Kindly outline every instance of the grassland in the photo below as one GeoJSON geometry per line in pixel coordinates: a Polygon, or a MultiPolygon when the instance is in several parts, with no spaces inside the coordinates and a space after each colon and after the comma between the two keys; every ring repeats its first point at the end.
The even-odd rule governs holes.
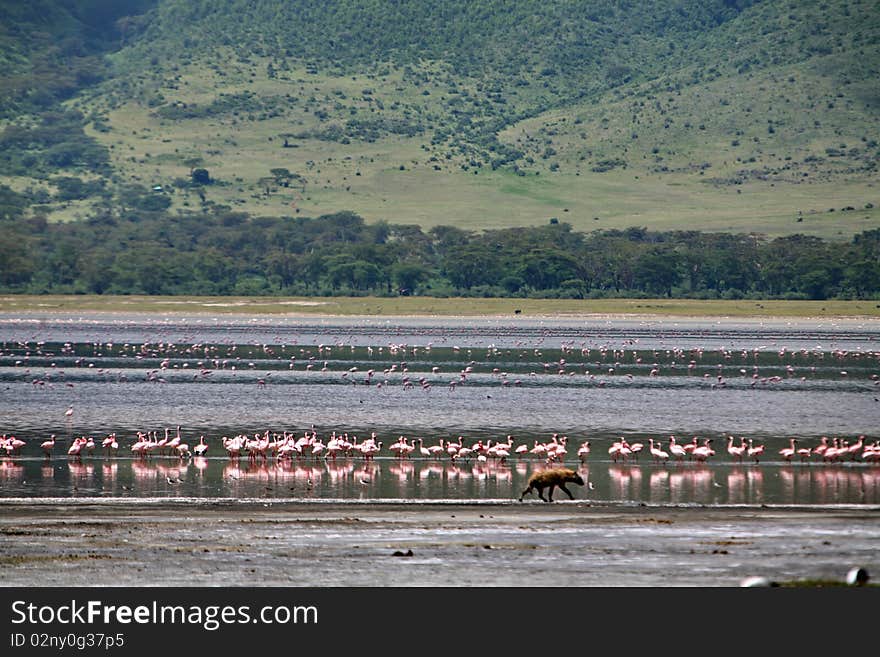
{"type": "MultiPolygon", "coordinates": [[[[263,216],[314,216],[352,209],[369,221],[482,229],[545,224],[553,216],[580,231],[641,226],[657,230],[681,229],[764,234],[771,237],[799,232],[828,239],[849,239],[853,234],[880,226],[880,197],[876,177],[847,155],[830,164],[824,150],[844,144],[856,160],[865,156],[865,140],[876,128],[852,100],[834,116],[820,136],[806,126],[814,105],[836,99],[832,82],[809,71],[794,69],[695,86],[676,94],[659,91],[657,84],[639,86],[518,122],[498,134],[501,141],[521,149],[532,162],[517,174],[509,168],[494,169],[463,155],[447,143],[430,143],[432,129],[445,120],[437,105],[454,102],[462,92],[451,93],[441,75],[413,82],[394,69],[348,76],[313,73],[302,67],[266,75],[271,60],[254,57],[219,68],[198,60],[178,68],[173,78],[144,74],[131,80],[138,92],[126,98],[103,94],[80,99],[74,105],[89,115],[103,116],[110,131],[89,132],[110,149],[119,180],[151,186],[160,184],[172,193],[173,209],[194,211],[203,202],[193,190],[174,185],[189,178],[193,160],[209,170],[216,183],[202,190],[206,200],[263,216]],[[414,136],[384,134],[376,139],[331,140],[325,136],[327,128],[379,117],[419,124],[425,129],[414,136]],[[156,113],[157,104],[202,107],[246,96],[261,99],[261,109],[247,111],[247,104],[203,118],[164,118],[156,113]],[[280,187],[270,178],[272,168],[285,168],[306,180],[303,186],[280,187]],[[596,173],[595,163],[617,156],[627,165],[596,173]],[[849,169],[846,175],[831,175],[831,164],[849,169]],[[776,132],[767,135],[768,117],[776,132]],[[760,108],[760,119],[749,112],[760,108]]],[[[55,220],[75,218],[83,209],[70,205],[53,213],[55,220]]],[[[527,97],[512,100],[527,105],[527,97]]]]}
{"type": "Polygon", "coordinates": [[[41,295],[0,296],[0,312],[9,314],[94,312],[236,314],[374,316],[570,317],[585,316],[641,316],[707,318],[857,318],[880,319],[880,302],[874,301],[691,300],[687,299],[602,299],[594,300],[433,298],[429,297],[297,297],[194,297],[41,295]]]}
{"type": "MultiPolygon", "coordinates": [[[[87,133],[109,149],[114,173],[106,179],[115,212],[124,212],[129,185],[162,186],[175,211],[192,211],[214,203],[257,215],[314,217],[350,209],[369,221],[482,229],[542,225],[554,217],[580,231],[641,226],[656,230],[696,230],[761,234],[771,237],[800,233],[837,241],[879,226],[880,100],[876,82],[880,65],[880,18],[870,2],[789,1],[680,3],[634,2],[623,12],[618,3],[578,0],[562,5],[525,0],[501,3],[359,2],[292,4],[278,1],[205,3],[165,0],[120,42],[103,44],[112,65],[104,82],[83,89],[65,104],[85,115],[87,133]],[[188,185],[194,166],[207,168],[215,182],[197,190],[188,185]],[[269,173],[274,169],[296,173],[296,183],[285,186],[269,173]]],[[[18,191],[43,190],[33,210],[59,222],[83,219],[107,205],[103,198],[58,202],[49,173],[28,179],[19,159],[0,181],[18,191]]],[[[36,10],[10,13],[10,21],[44,19],[36,10]]],[[[36,120],[26,116],[0,119],[0,129],[36,120]]],[[[91,176],[74,162],[63,175],[91,176]]],[[[28,48],[9,39],[18,58],[28,48]]]]}

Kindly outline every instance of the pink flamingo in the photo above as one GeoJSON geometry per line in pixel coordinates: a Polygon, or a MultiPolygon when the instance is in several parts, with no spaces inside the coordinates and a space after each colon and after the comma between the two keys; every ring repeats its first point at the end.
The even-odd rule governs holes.
{"type": "Polygon", "coordinates": [[[749,447],[746,453],[750,459],[754,458],[755,463],[759,463],[759,457],[764,454],[765,448],[764,444],[754,445],[753,439],[748,439],[749,447]]]}
{"type": "Polygon", "coordinates": [[[809,459],[812,453],[812,449],[808,447],[797,448],[797,453],[800,458],[801,462],[805,461],[809,459]]]}
{"type": "Polygon", "coordinates": [[[168,441],[165,446],[172,454],[180,444],[181,440],[180,426],[177,426],[176,436],[168,441]]]}
{"type": "Polygon", "coordinates": [[[115,433],[111,433],[106,436],[102,441],[102,447],[107,451],[107,455],[110,456],[112,452],[118,451],[118,444],[115,433]]]}
{"type": "Polygon", "coordinates": [[[864,435],[860,435],[855,443],[851,444],[847,449],[848,454],[852,460],[857,460],[860,451],[862,451],[864,443],[864,435]]]}
{"type": "Polygon", "coordinates": [[[170,428],[166,427],[164,431],[165,433],[164,438],[158,441],[156,448],[158,449],[160,454],[164,453],[168,445],[171,440],[170,433],[170,428]]]}
{"type": "Polygon", "coordinates": [[[204,435],[200,435],[199,444],[195,446],[193,450],[196,456],[203,456],[207,453],[208,447],[204,435]]]}
{"type": "Polygon", "coordinates": [[[577,452],[578,458],[582,463],[586,460],[589,455],[591,450],[591,446],[590,441],[584,441],[579,448],[577,452]]]}
{"type": "Polygon", "coordinates": [[[375,456],[377,454],[381,452],[382,445],[382,441],[375,442],[371,440],[362,443],[362,452],[366,460],[372,460],[375,456]]]}
{"type": "Polygon", "coordinates": [[[779,454],[789,463],[796,453],[796,448],[795,446],[797,442],[795,438],[789,438],[789,446],[780,450],[779,454]]]}
{"type": "Polygon", "coordinates": [[[679,462],[683,462],[685,457],[686,457],[687,453],[683,446],[676,443],[674,435],[671,435],[669,443],[669,451],[672,456],[676,458],[679,462]]]}
{"type": "Polygon", "coordinates": [[[534,445],[530,451],[534,456],[543,458],[546,454],[547,449],[546,445],[535,440],[534,445]]]}
{"type": "Polygon", "coordinates": [[[432,445],[427,448],[431,455],[436,458],[445,451],[444,439],[440,439],[438,444],[432,445]]]}
{"type": "Polygon", "coordinates": [[[52,434],[49,440],[43,441],[40,446],[43,451],[44,451],[47,458],[51,458],[51,453],[55,446],[56,442],[56,435],[52,434]]]}
{"type": "Polygon", "coordinates": [[[326,446],[321,439],[312,444],[311,449],[311,454],[317,459],[324,451],[326,446]]]}
{"type": "Polygon", "coordinates": [[[711,448],[710,444],[713,440],[707,437],[702,445],[697,446],[693,451],[693,458],[702,463],[707,461],[709,457],[715,455],[715,450],[711,448]]]}
{"type": "Polygon", "coordinates": [[[812,454],[822,457],[824,457],[824,455],[829,446],[829,440],[827,436],[822,436],[820,440],[820,444],[812,449],[812,454]]]}
{"type": "Polygon", "coordinates": [[[14,436],[10,436],[8,440],[8,450],[10,454],[14,454],[20,452],[26,443],[22,440],[14,436]]]}
{"type": "Polygon", "coordinates": [[[68,456],[79,457],[82,449],[85,444],[86,440],[83,438],[76,438],[73,442],[68,449],[68,456]]]}
{"type": "Polygon", "coordinates": [[[644,447],[643,443],[639,442],[628,444],[628,448],[629,448],[633,457],[638,461],[638,456],[644,447]]]}
{"type": "Polygon", "coordinates": [[[655,446],[654,438],[649,438],[649,450],[655,462],[667,462],[670,456],[669,453],[663,450],[659,446],[655,446]]]}
{"type": "Polygon", "coordinates": [[[743,456],[747,449],[744,444],[737,446],[733,445],[734,436],[730,435],[728,438],[727,450],[731,457],[735,460],[742,462],[743,456]]]}

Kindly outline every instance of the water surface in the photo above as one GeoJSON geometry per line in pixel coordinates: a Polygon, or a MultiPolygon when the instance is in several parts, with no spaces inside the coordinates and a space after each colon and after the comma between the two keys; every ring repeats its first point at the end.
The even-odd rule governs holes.
{"type": "Polygon", "coordinates": [[[25,441],[23,449],[0,460],[0,497],[162,496],[345,499],[509,499],[518,496],[532,470],[547,465],[539,460],[510,458],[502,463],[393,458],[387,447],[401,435],[430,445],[444,439],[533,445],[564,436],[569,450],[564,464],[581,469],[593,487],[575,491],[580,499],[710,504],[874,504],[879,467],[861,461],[785,463],[777,453],[795,437],[800,446],[816,446],[821,439],[870,443],[880,438],[879,324],[876,320],[758,321],[508,318],[481,319],[265,317],[47,313],[0,317],[0,431],[25,441]],[[265,432],[315,433],[325,440],[334,432],[383,440],[384,450],[377,459],[231,461],[221,448],[221,437],[265,432]],[[667,444],[670,434],[683,441],[711,439],[717,454],[706,463],[653,464],[646,449],[639,462],[613,463],[606,451],[616,439],[667,444]],[[192,446],[204,435],[211,446],[207,460],[135,459],[129,449],[138,432],[176,431],[192,446]],[[121,446],[112,458],[99,449],[79,459],[66,458],[67,447],[80,435],[100,440],[114,432],[121,446]],[[729,435],[767,445],[762,463],[736,464],[724,449],[729,435]],[[44,459],[39,444],[53,434],[58,438],[51,460],[44,459]],[[593,453],[582,463],[575,455],[578,446],[589,439],[593,453]]]}

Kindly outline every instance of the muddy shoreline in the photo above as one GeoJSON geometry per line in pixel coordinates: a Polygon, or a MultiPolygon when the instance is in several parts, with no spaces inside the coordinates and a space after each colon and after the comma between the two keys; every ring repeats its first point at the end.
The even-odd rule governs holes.
{"type": "Polygon", "coordinates": [[[498,500],[461,502],[204,500],[184,499],[112,500],[0,499],[0,562],[3,586],[292,586],[315,587],[429,586],[460,587],[561,586],[596,587],[737,587],[745,577],[758,576],[781,582],[816,580],[842,581],[850,567],[859,566],[880,579],[880,506],[666,506],[559,501],[552,504],[498,500]]]}

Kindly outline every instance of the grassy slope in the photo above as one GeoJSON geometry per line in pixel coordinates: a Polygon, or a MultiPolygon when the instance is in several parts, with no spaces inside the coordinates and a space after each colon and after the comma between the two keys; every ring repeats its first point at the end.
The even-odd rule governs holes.
{"type": "MultiPolygon", "coordinates": [[[[682,228],[781,235],[799,231],[828,238],[846,238],[859,231],[880,226],[880,200],[873,176],[830,177],[805,183],[782,180],[748,180],[741,184],[706,184],[704,175],[692,171],[654,172],[656,161],[633,158],[629,167],[596,174],[578,163],[580,131],[598,135],[584,146],[612,155],[616,152],[622,127],[595,128],[603,115],[620,116],[619,101],[606,101],[600,110],[589,111],[579,107],[526,121],[508,130],[502,137],[525,134],[535,140],[552,129],[561,167],[555,172],[540,158],[526,177],[488,167],[461,169],[461,158],[445,159],[444,153],[425,149],[427,137],[390,136],[374,143],[354,141],[347,145],[315,139],[292,139],[297,148],[281,148],[283,134],[318,128],[322,123],[294,105],[281,117],[251,120],[231,114],[210,119],[163,120],[151,115],[151,109],[136,99],[108,112],[112,131],[93,135],[112,148],[114,162],[123,180],[168,186],[175,178],[188,177],[187,157],[201,156],[213,176],[222,183],[207,190],[208,199],[259,214],[312,216],[351,208],[370,221],[383,219],[392,223],[490,228],[540,224],[555,216],[581,231],[642,225],[660,230],[682,228]],[[269,195],[261,181],[274,167],[283,167],[307,177],[306,191],[271,187],[269,195]],[[859,211],[828,215],[850,205],[859,211]],[[579,115],[587,115],[580,126],[573,123],[579,115]],[[560,118],[569,124],[560,130],[560,118]]],[[[220,96],[250,90],[266,96],[307,95],[333,100],[340,92],[351,98],[367,85],[378,90],[373,97],[402,98],[417,96],[415,90],[393,77],[308,75],[304,70],[293,71],[280,79],[268,80],[263,62],[222,78],[194,64],[163,95],[170,100],[204,103],[220,96]]],[[[700,162],[714,162],[711,172],[716,177],[741,169],[725,148],[712,149],[719,133],[713,131],[694,157],[700,162]]],[[[193,192],[176,194],[175,207],[197,209],[199,200],[193,192]]],[[[366,113],[364,102],[349,102],[345,105],[366,113]]],[[[648,131],[642,130],[641,142],[652,144],[648,131]]]]}
{"type": "MultiPolygon", "coordinates": [[[[798,3],[766,0],[719,27],[689,36],[689,49],[672,54],[660,52],[675,45],[675,34],[640,42],[637,32],[614,52],[637,72],[632,82],[559,106],[560,90],[544,87],[535,71],[527,84],[483,83],[477,72],[468,77],[445,61],[424,61],[408,74],[394,64],[364,62],[356,72],[342,73],[291,56],[280,60],[213,46],[206,50],[162,51],[162,40],[153,43],[162,57],[151,63],[122,55],[126,86],[107,86],[74,102],[88,114],[107,117],[111,131],[91,133],[111,148],[118,181],[166,185],[189,176],[188,158],[199,157],[219,183],[205,190],[208,200],[259,214],[313,216],[350,208],[371,221],[484,228],[544,224],[553,216],[581,231],[639,225],[654,228],[766,233],[771,236],[800,232],[835,239],[880,226],[880,198],[876,171],[865,167],[878,158],[875,138],[880,132],[876,78],[878,66],[878,19],[868,2],[798,3]],[[524,150],[523,177],[506,170],[490,171],[484,152],[467,153],[454,139],[431,143],[435,130],[455,131],[456,111],[464,109],[476,118],[513,117],[556,102],[557,106],[500,131],[499,140],[524,150]],[[383,134],[375,142],[354,138],[347,144],[310,137],[290,139],[295,148],[281,148],[283,134],[318,132],[352,119],[367,120],[393,118],[423,127],[415,137],[383,134]],[[254,96],[207,118],[161,119],[155,110],[178,103],[203,107],[238,94],[254,96]],[[283,166],[307,179],[305,190],[279,188],[265,182],[270,169],[283,166]],[[602,173],[592,171],[598,161],[618,157],[627,164],[602,173]],[[661,53],[670,68],[657,74],[661,53]],[[500,112],[495,103],[499,93],[505,104],[500,112]]],[[[53,219],[75,219],[88,213],[88,203],[57,206],[53,219]]],[[[174,208],[197,209],[201,201],[194,192],[175,191],[174,208]]],[[[214,7],[205,24],[234,35],[214,7]]]]}

